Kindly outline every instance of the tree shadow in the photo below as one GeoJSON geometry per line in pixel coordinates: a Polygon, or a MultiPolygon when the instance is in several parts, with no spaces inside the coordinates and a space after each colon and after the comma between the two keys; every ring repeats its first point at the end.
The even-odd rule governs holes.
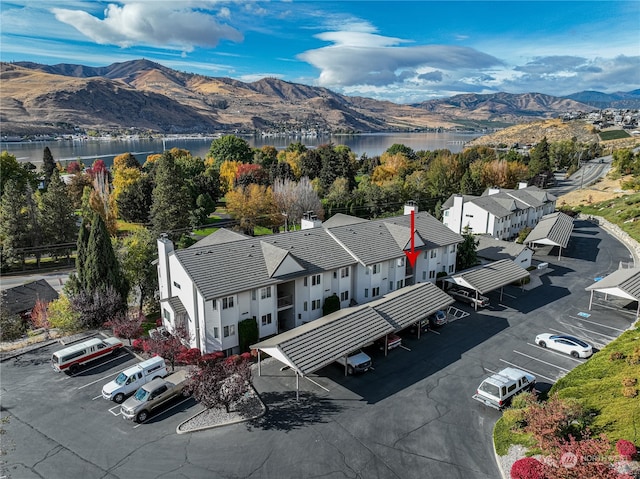
{"type": "Polygon", "coordinates": [[[327,418],[340,412],[344,409],[331,399],[322,398],[311,392],[302,392],[298,401],[290,391],[280,392],[274,391],[260,393],[260,398],[267,408],[267,412],[261,417],[251,420],[246,423],[248,429],[257,428],[265,430],[288,431],[305,427],[311,424],[327,422],[327,418]]]}

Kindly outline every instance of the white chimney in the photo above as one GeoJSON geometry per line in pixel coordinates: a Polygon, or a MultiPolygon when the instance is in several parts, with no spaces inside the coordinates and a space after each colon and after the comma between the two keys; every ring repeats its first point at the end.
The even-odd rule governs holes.
{"type": "Polygon", "coordinates": [[[318,219],[318,218],[313,212],[309,211],[304,213],[301,221],[301,228],[302,230],[315,228],[322,227],[322,221],[318,219]]]}
{"type": "Polygon", "coordinates": [[[491,195],[500,193],[500,188],[498,187],[490,187],[488,191],[488,195],[491,195]]]}
{"type": "Polygon", "coordinates": [[[171,283],[169,263],[169,256],[174,250],[174,244],[163,232],[157,240],[158,252],[158,276],[160,299],[167,299],[171,297],[171,283]]]}
{"type": "Polygon", "coordinates": [[[518,189],[524,189],[528,187],[528,183],[526,182],[519,182],[518,185],[518,189]]]}
{"type": "Polygon", "coordinates": [[[404,206],[404,215],[410,215],[412,211],[416,213],[418,212],[418,208],[417,204],[413,201],[407,201],[404,206]]]}

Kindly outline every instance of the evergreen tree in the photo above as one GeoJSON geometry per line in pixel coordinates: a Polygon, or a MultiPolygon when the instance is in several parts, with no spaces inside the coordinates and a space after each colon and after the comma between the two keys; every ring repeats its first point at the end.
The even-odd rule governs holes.
{"type": "Polygon", "coordinates": [[[191,199],[187,188],[182,184],[180,171],[174,161],[173,157],[169,152],[165,152],[157,162],[155,176],[156,184],[152,196],[153,200],[151,211],[152,232],[157,236],[162,233],[167,233],[173,240],[181,235],[179,230],[189,228],[189,216],[191,205],[191,199]]]}
{"type": "Polygon", "coordinates": [[[228,161],[237,161],[241,163],[252,163],[253,159],[253,151],[247,141],[234,135],[225,135],[220,138],[213,140],[207,158],[213,158],[215,167],[219,170],[223,162],[228,161]]]}
{"type": "Polygon", "coordinates": [[[142,313],[143,306],[146,300],[153,298],[153,294],[158,285],[157,271],[152,261],[157,258],[157,247],[156,242],[150,231],[145,228],[138,228],[130,235],[119,241],[118,255],[122,266],[122,271],[131,286],[137,289],[140,302],[139,307],[140,313],[142,313]]]}
{"type": "Polygon", "coordinates": [[[54,171],[56,171],[56,165],[54,159],[50,150],[48,146],[44,148],[43,155],[43,163],[42,170],[43,170],[45,186],[48,187],[51,177],[54,171]]]}
{"type": "Polygon", "coordinates": [[[530,174],[534,176],[540,173],[551,170],[550,147],[546,137],[546,136],[530,151],[530,159],[528,165],[530,174]]]}
{"type": "Polygon", "coordinates": [[[457,270],[463,270],[474,266],[478,263],[477,252],[477,246],[479,242],[475,239],[474,235],[470,232],[468,227],[466,227],[462,235],[464,241],[458,245],[456,261],[456,266],[457,270]]]}
{"type": "Polygon", "coordinates": [[[124,188],[116,199],[116,204],[118,212],[120,218],[126,221],[138,223],[149,223],[150,212],[153,201],[152,197],[153,187],[153,179],[150,174],[142,174],[136,182],[124,188]]]}
{"type": "Polygon", "coordinates": [[[58,171],[54,170],[50,178],[48,190],[40,196],[39,207],[41,221],[40,222],[44,243],[51,245],[66,243],[73,241],[76,235],[77,231],[74,214],[71,203],[66,191],[65,183],[61,180],[58,171]]]}
{"type": "Polygon", "coordinates": [[[94,213],[91,222],[91,228],[85,254],[85,259],[83,267],[83,272],[82,289],[90,294],[97,292],[105,292],[109,286],[120,294],[123,300],[127,299],[128,291],[128,283],[122,274],[103,218],[98,214],[94,213]]]}
{"type": "Polygon", "coordinates": [[[24,207],[25,199],[24,190],[20,189],[17,181],[8,181],[5,185],[4,192],[0,206],[0,234],[1,246],[0,255],[2,267],[10,266],[14,262],[18,260],[19,256],[16,250],[28,246],[28,224],[25,214],[24,207]]]}

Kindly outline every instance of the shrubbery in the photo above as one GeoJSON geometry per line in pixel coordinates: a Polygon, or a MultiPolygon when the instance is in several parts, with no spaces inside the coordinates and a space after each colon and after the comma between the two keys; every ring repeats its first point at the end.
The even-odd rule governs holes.
{"type": "Polygon", "coordinates": [[[510,472],[511,479],[545,479],[544,470],[544,465],[536,459],[531,457],[527,457],[515,461],[510,472]]]}
{"type": "Polygon", "coordinates": [[[626,460],[631,460],[636,453],[637,453],[637,449],[635,445],[631,442],[623,439],[619,439],[616,444],[616,449],[619,454],[626,460]]]}

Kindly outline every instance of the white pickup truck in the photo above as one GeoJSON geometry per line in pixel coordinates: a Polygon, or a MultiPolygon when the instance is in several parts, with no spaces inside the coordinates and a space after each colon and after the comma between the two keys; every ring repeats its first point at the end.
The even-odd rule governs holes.
{"type": "Polygon", "coordinates": [[[484,379],[477,389],[476,393],[472,398],[488,406],[499,410],[508,405],[514,396],[519,393],[525,391],[532,391],[536,383],[536,377],[524,371],[510,367],[493,374],[488,378],[484,379]]]}
{"type": "Polygon", "coordinates": [[[164,378],[155,379],[141,387],[137,390],[135,394],[124,402],[121,407],[121,413],[124,418],[129,420],[133,420],[140,423],[146,421],[150,414],[171,400],[180,395],[185,396],[189,396],[189,391],[187,387],[189,383],[189,376],[187,370],[180,370],[164,378]]]}
{"type": "Polygon", "coordinates": [[[140,387],[154,379],[163,377],[167,375],[166,363],[162,357],[156,356],[137,364],[123,371],[112,381],[104,385],[102,389],[102,397],[108,400],[112,400],[118,404],[122,403],[126,397],[133,393],[140,387]]]}

